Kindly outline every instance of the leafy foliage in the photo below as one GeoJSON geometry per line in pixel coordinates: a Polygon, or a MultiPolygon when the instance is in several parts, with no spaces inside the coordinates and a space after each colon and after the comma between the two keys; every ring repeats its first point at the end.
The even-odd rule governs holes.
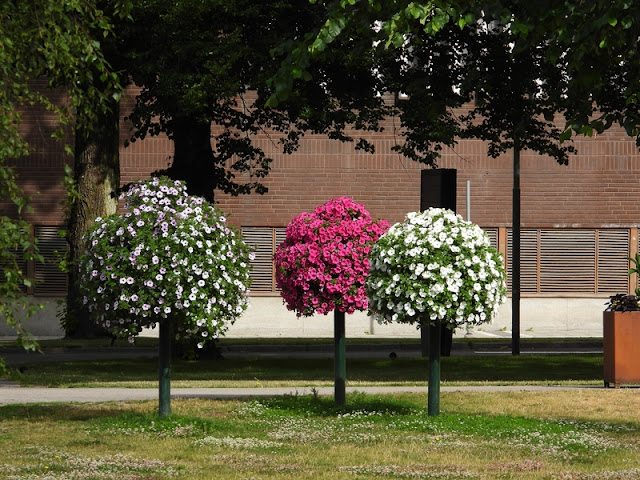
{"type": "MultiPolygon", "coordinates": [[[[493,1],[431,2],[359,0],[332,2],[325,23],[291,53],[291,62],[284,64],[273,78],[275,91],[269,102],[274,106],[288,98],[300,78],[319,80],[314,74],[314,68],[340,52],[364,51],[374,66],[370,76],[379,77],[382,88],[377,94],[404,92],[410,100],[397,103],[396,112],[406,133],[406,140],[395,148],[404,155],[427,164],[435,164],[441,148],[455,144],[457,138],[478,138],[488,141],[488,154],[494,157],[511,148],[529,149],[554,158],[564,165],[573,151],[571,145],[561,144],[576,134],[592,135],[618,123],[640,142],[640,114],[638,108],[640,71],[635,62],[627,61],[637,54],[640,23],[640,6],[629,1],[568,3],[562,2],[493,1]],[[462,105],[471,106],[471,112],[461,117],[455,111],[462,105]]],[[[340,103],[340,91],[333,94],[340,103]]]]}
{"type": "MultiPolygon", "coordinates": [[[[314,70],[314,82],[304,82],[290,90],[289,101],[275,109],[266,104],[274,85],[268,81],[282,63],[291,63],[291,55],[311,32],[318,30],[324,21],[326,11],[309,4],[308,0],[255,2],[247,0],[222,0],[167,2],[159,0],[137,2],[132,13],[134,22],[122,31],[121,50],[133,82],[141,88],[130,120],[133,124],[133,141],[165,132],[175,143],[175,153],[170,166],[163,172],[172,178],[185,180],[190,193],[213,199],[213,188],[229,194],[263,193],[267,190],[260,180],[269,172],[271,161],[263,146],[252,141],[253,134],[270,132],[272,144],[279,144],[287,154],[295,150],[304,132],[325,133],[338,140],[350,140],[343,130],[352,123],[363,129],[377,129],[375,117],[382,118],[386,108],[370,101],[375,79],[363,75],[371,69],[370,57],[346,49],[339,55],[332,55],[314,70]],[[359,112],[355,109],[345,110],[335,103],[335,91],[345,92],[340,102],[377,105],[359,112]]],[[[363,139],[357,144],[363,148],[370,148],[363,139]]],[[[299,79],[311,79],[311,74],[307,73],[299,79]]]]}
{"type": "MultiPolygon", "coordinates": [[[[606,305],[605,311],[635,311],[640,310],[640,287],[635,287],[635,295],[621,294],[612,295],[606,305]]],[[[640,274],[640,254],[636,253],[634,257],[630,258],[631,262],[634,264],[634,267],[629,269],[629,275],[635,274],[636,275],[640,274]]]]}
{"type": "MultiPolygon", "coordinates": [[[[54,0],[35,0],[27,2],[10,0],[0,3],[0,79],[0,194],[0,198],[13,204],[15,216],[0,218],[0,243],[3,247],[0,259],[2,278],[0,289],[0,313],[17,332],[20,340],[26,348],[35,348],[15,313],[23,308],[27,314],[34,312],[37,306],[27,306],[21,290],[32,282],[19,266],[18,255],[26,260],[40,260],[29,224],[20,218],[29,200],[18,186],[18,179],[12,164],[29,153],[29,144],[20,136],[21,109],[36,106],[53,111],[61,123],[54,136],[61,138],[66,124],[76,115],[83,117],[87,122],[93,121],[103,100],[118,96],[118,84],[100,50],[100,39],[110,34],[111,23],[94,1],[72,0],[61,2],[54,0]],[[61,87],[67,95],[67,102],[60,104],[53,101],[44,87],[61,87]],[[93,35],[100,31],[98,39],[93,35]]],[[[111,2],[114,15],[125,15],[130,1],[111,2]]]]}
{"type": "Polygon", "coordinates": [[[640,306],[639,301],[637,295],[621,294],[618,294],[611,296],[609,302],[605,305],[607,305],[605,311],[636,311],[640,310],[640,306]]]}

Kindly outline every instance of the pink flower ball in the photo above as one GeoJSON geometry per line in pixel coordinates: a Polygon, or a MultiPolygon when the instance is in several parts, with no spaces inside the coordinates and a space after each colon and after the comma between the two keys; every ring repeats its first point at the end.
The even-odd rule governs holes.
{"type": "Polygon", "coordinates": [[[390,226],[385,220],[374,221],[364,206],[347,197],[339,197],[317,207],[312,214],[304,212],[293,219],[287,227],[285,241],[277,248],[274,259],[276,267],[276,281],[287,308],[296,312],[298,316],[309,316],[315,313],[326,314],[335,309],[348,313],[366,310],[368,305],[365,289],[365,283],[369,270],[368,254],[376,241],[390,226]]]}

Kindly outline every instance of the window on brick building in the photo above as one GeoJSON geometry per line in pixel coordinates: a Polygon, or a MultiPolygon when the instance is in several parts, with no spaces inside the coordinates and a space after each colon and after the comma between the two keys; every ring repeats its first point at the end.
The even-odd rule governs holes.
{"type": "MultiPolygon", "coordinates": [[[[566,293],[587,294],[610,294],[627,292],[629,288],[628,274],[630,249],[630,232],[626,229],[522,229],[521,234],[521,293],[558,294],[566,293]]],[[[507,233],[507,261],[508,287],[511,291],[512,255],[512,233],[510,229],[507,233]]]]}
{"type": "Polygon", "coordinates": [[[36,281],[32,286],[23,290],[27,295],[48,296],[64,296],[67,292],[67,275],[59,269],[60,258],[66,253],[67,247],[66,240],[60,236],[60,228],[48,226],[35,226],[33,230],[35,238],[37,241],[39,252],[45,261],[39,262],[33,260],[25,261],[20,252],[18,255],[18,264],[27,277],[36,281]]]}
{"type": "Polygon", "coordinates": [[[47,296],[55,296],[66,295],[67,291],[67,274],[59,269],[60,261],[67,251],[67,243],[65,239],[60,236],[60,228],[47,226],[35,226],[35,235],[38,242],[39,253],[44,257],[44,263],[35,262],[34,269],[35,284],[34,291],[34,295],[47,296]]]}
{"type": "Polygon", "coordinates": [[[273,257],[276,248],[285,238],[285,227],[242,227],[243,240],[254,249],[255,259],[251,262],[252,268],[251,276],[252,280],[251,291],[254,294],[261,294],[265,295],[277,293],[275,278],[275,269],[273,261],[273,257]]]}

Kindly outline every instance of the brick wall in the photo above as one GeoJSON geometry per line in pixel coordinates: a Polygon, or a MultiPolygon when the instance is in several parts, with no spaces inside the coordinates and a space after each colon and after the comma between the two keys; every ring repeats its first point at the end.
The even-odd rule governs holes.
{"type": "MultiPolygon", "coordinates": [[[[20,184],[28,194],[32,196],[31,206],[34,212],[23,211],[23,217],[34,223],[50,225],[62,225],[63,209],[61,203],[64,198],[64,189],[62,184],[64,163],[71,163],[72,158],[64,152],[64,144],[72,141],[70,135],[62,141],[56,141],[52,137],[57,125],[57,119],[55,115],[41,108],[25,107],[21,113],[20,133],[29,143],[32,153],[27,157],[7,161],[9,166],[14,167],[19,177],[20,184]]],[[[16,210],[13,204],[4,199],[0,199],[0,214],[16,215],[16,210]]],[[[47,91],[53,102],[60,104],[65,101],[61,91],[47,91]]],[[[34,87],[43,89],[47,86],[45,81],[35,83],[34,87]]]]}
{"type": "MultiPolygon", "coordinates": [[[[392,222],[401,220],[406,212],[419,208],[420,171],[421,166],[390,152],[393,139],[376,140],[377,153],[372,156],[355,152],[350,145],[332,143],[328,140],[310,137],[304,140],[300,151],[291,156],[276,156],[271,173],[265,182],[270,192],[262,196],[254,195],[239,197],[218,196],[221,208],[233,212],[233,222],[244,225],[285,225],[292,215],[314,207],[336,195],[348,195],[365,204],[374,216],[385,218],[392,222]]],[[[568,166],[559,165],[555,160],[524,151],[521,156],[521,189],[522,221],[523,227],[636,227],[640,222],[636,206],[640,193],[640,155],[635,150],[634,140],[625,137],[623,131],[615,129],[593,138],[579,138],[574,143],[579,153],[571,157],[568,166]]],[[[486,145],[479,141],[464,141],[452,149],[446,149],[438,167],[457,169],[457,198],[458,212],[464,215],[466,210],[466,182],[470,181],[472,220],[483,226],[510,226],[513,176],[511,153],[495,160],[486,156],[486,145]]]]}
{"type": "MultiPolygon", "coordinates": [[[[285,226],[294,215],[340,195],[347,195],[364,204],[373,215],[393,222],[402,220],[406,212],[419,208],[420,166],[390,151],[395,142],[393,125],[390,120],[387,131],[375,136],[376,154],[372,155],[355,151],[352,144],[344,144],[314,135],[305,136],[298,152],[293,155],[279,154],[276,137],[261,137],[256,140],[274,159],[270,175],[262,181],[270,189],[267,194],[232,197],[218,193],[216,198],[222,208],[231,213],[230,222],[240,226],[285,226]]],[[[640,196],[640,157],[633,139],[627,138],[621,129],[612,129],[593,138],[579,138],[574,143],[579,155],[571,156],[569,166],[558,165],[554,160],[522,151],[521,165],[522,221],[524,227],[632,227],[640,225],[640,217],[637,213],[637,200],[640,196]]],[[[487,158],[485,145],[479,141],[464,141],[452,149],[445,149],[439,167],[458,169],[458,212],[465,214],[466,181],[471,181],[471,219],[483,226],[505,227],[511,224],[512,154],[496,159],[487,158]]],[[[29,110],[24,113],[22,131],[34,149],[33,155],[15,162],[22,184],[29,193],[39,192],[32,201],[34,212],[25,216],[36,224],[63,225],[62,166],[69,158],[64,155],[62,145],[50,139],[53,126],[51,116],[41,111],[29,110]]],[[[121,135],[121,182],[125,183],[148,176],[151,171],[167,167],[172,151],[172,144],[166,137],[148,138],[125,147],[131,126],[123,119],[121,135]]],[[[123,118],[128,112],[136,91],[130,90],[122,105],[123,118]]],[[[0,204],[1,213],[15,213],[9,204],[0,204]]]]}

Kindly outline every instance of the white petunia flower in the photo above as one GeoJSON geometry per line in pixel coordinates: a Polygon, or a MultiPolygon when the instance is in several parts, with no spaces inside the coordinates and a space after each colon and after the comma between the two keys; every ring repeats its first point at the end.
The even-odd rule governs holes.
{"type": "Polygon", "coordinates": [[[410,212],[403,223],[395,224],[385,235],[381,236],[371,252],[370,261],[371,268],[366,286],[371,315],[379,321],[417,322],[429,319],[434,321],[439,319],[454,327],[471,321],[475,324],[490,320],[506,297],[504,270],[501,257],[490,245],[488,238],[480,228],[449,211],[441,209],[430,209],[424,212],[410,212]]]}

